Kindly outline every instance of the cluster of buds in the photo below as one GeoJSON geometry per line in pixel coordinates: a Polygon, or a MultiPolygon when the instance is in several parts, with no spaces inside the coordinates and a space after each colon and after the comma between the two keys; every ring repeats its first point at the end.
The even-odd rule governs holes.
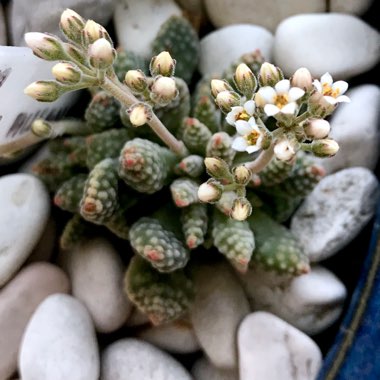
{"type": "Polygon", "coordinates": [[[208,173],[212,178],[199,186],[198,193],[198,197],[201,202],[210,203],[215,203],[221,199],[224,192],[234,192],[236,196],[233,201],[230,213],[231,217],[236,220],[242,221],[248,218],[252,211],[252,206],[245,196],[246,194],[246,187],[250,181],[252,176],[251,171],[243,165],[237,166],[231,171],[228,164],[220,158],[214,157],[207,157],[204,162],[208,173]]]}
{"type": "Polygon", "coordinates": [[[234,77],[234,86],[225,80],[215,79],[211,81],[211,91],[217,105],[226,116],[226,122],[236,128],[236,134],[232,147],[237,151],[251,153],[272,148],[275,156],[280,160],[291,162],[299,149],[308,151],[319,157],[329,157],[335,155],[339,148],[338,144],[328,136],[330,131],[330,125],[324,118],[333,112],[339,102],[348,102],[349,98],[344,94],[348,86],[346,82],[342,81],[333,82],[331,75],[327,73],[318,80],[314,80],[306,68],[299,68],[290,79],[285,79],[281,70],[272,64],[266,62],[261,65],[257,78],[247,65],[243,63],[237,66],[234,77]],[[271,128],[267,127],[269,121],[271,128]],[[273,129],[273,119],[275,125],[273,129]]]}

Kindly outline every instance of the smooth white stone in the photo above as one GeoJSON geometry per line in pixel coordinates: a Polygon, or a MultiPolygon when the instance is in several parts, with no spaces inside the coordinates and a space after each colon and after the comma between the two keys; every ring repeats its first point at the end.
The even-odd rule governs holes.
{"type": "Polygon", "coordinates": [[[342,282],[331,272],[324,268],[320,267],[314,266],[310,273],[296,277],[286,276],[280,276],[274,272],[270,272],[257,268],[249,271],[240,277],[247,294],[253,311],[266,311],[275,314],[297,328],[310,335],[316,334],[322,331],[334,323],[341,314],[346,296],[346,289],[342,282]]]}
{"type": "Polygon", "coordinates": [[[205,358],[203,358],[196,361],[192,369],[192,374],[195,380],[239,380],[238,372],[234,370],[222,370],[215,367],[205,358]]]}
{"type": "Polygon", "coordinates": [[[70,296],[62,294],[51,295],[41,303],[30,320],[23,337],[19,358],[19,366],[20,374],[23,380],[99,380],[99,356],[95,333],[91,318],[87,310],[81,302],[70,296]]]}
{"type": "Polygon", "coordinates": [[[180,320],[172,323],[156,327],[154,326],[144,329],[138,333],[138,337],[160,348],[170,352],[183,354],[195,352],[200,349],[199,343],[194,333],[191,323],[185,320],[180,320]]]}
{"type": "Polygon", "coordinates": [[[220,75],[233,63],[246,53],[250,53],[258,49],[267,61],[271,61],[272,56],[273,36],[269,31],[262,27],[249,24],[236,24],[219,29],[208,34],[200,40],[200,52],[199,71],[204,75],[220,75]]]}
{"type": "Polygon", "coordinates": [[[152,57],[151,46],[162,24],[172,16],[181,16],[182,12],[174,0],[141,0],[137,1],[131,0],[119,0],[114,13],[114,22],[119,45],[126,50],[132,51],[148,59],[152,57]]]}
{"type": "Polygon", "coordinates": [[[279,23],[284,19],[293,15],[303,13],[324,12],[326,5],[324,0],[310,0],[306,1],[292,0],[283,1],[273,0],[265,0],[265,3],[261,0],[205,0],[205,5],[209,18],[214,25],[219,28],[227,25],[241,23],[249,23],[258,25],[274,31],[279,23]]]}
{"type": "Polygon", "coordinates": [[[366,167],[371,170],[375,169],[379,156],[379,143],[380,135],[379,131],[380,115],[379,107],[380,101],[380,88],[375,85],[366,84],[354,88],[346,93],[351,99],[350,103],[340,104],[332,116],[330,122],[332,130],[330,136],[338,142],[340,148],[336,156],[325,159],[318,159],[318,162],[325,168],[328,173],[332,173],[345,168],[359,166],[366,167]]]}
{"type": "Polygon", "coordinates": [[[238,327],[241,321],[249,312],[249,304],[242,288],[237,278],[228,264],[224,263],[216,264],[211,266],[205,265],[198,268],[195,274],[195,283],[196,289],[194,302],[190,311],[190,315],[195,333],[205,353],[213,364],[218,368],[229,369],[237,368],[236,333],[238,327]]]}
{"type": "Polygon", "coordinates": [[[134,380],[191,380],[190,376],[180,363],[175,360],[171,356],[148,343],[137,339],[129,338],[117,341],[106,348],[102,356],[102,365],[101,380],[119,380],[123,379],[134,380]]]}
{"type": "Polygon", "coordinates": [[[357,167],[343,170],[323,178],[308,196],[292,218],[291,225],[291,230],[302,245],[311,262],[317,262],[332,256],[349,243],[355,237],[374,214],[379,192],[377,179],[369,169],[357,167]]]}
{"type": "Polygon", "coordinates": [[[59,28],[59,22],[61,14],[66,8],[72,9],[86,19],[92,19],[105,27],[112,16],[115,0],[61,0],[57,1],[45,0],[33,0],[32,18],[31,15],[31,4],[30,0],[13,0],[9,11],[11,41],[13,46],[25,46],[24,33],[29,32],[48,32],[60,36],[62,35],[59,28]]]}
{"type": "Polygon", "coordinates": [[[239,362],[240,380],[315,380],[322,362],[322,355],[317,345],[308,336],[274,315],[264,312],[255,312],[246,317],[239,327],[238,336],[239,362]]]}
{"type": "Polygon", "coordinates": [[[12,278],[31,253],[41,236],[45,228],[49,216],[50,206],[50,198],[42,182],[38,179],[30,175],[22,174],[13,174],[4,176],[0,178],[0,272],[0,287],[4,285],[8,280],[12,278]]]}
{"type": "Polygon", "coordinates": [[[307,14],[290,17],[282,22],[278,27],[275,34],[274,49],[274,59],[276,64],[283,69],[285,75],[290,76],[300,67],[307,67],[314,77],[319,77],[328,71],[335,80],[347,78],[360,74],[370,69],[379,61],[380,53],[380,34],[373,28],[357,17],[345,14],[330,13],[328,14],[307,14]]]}
{"type": "Polygon", "coordinates": [[[132,308],[131,304],[123,290],[123,280],[125,269],[118,254],[110,243],[106,240],[102,238],[97,238],[85,242],[79,245],[72,250],[64,253],[63,256],[64,266],[67,270],[72,284],[72,294],[86,306],[94,322],[95,327],[98,332],[104,333],[108,333],[116,330],[123,325],[130,313],[132,308]]]}
{"type": "Polygon", "coordinates": [[[330,0],[330,11],[333,12],[348,13],[360,15],[366,12],[370,6],[373,1],[374,0],[359,0],[361,1],[355,0],[330,0]]]}
{"type": "Polygon", "coordinates": [[[0,3],[0,45],[6,45],[7,43],[7,38],[5,25],[5,21],[3,9],[2,5],[0,3]]]}

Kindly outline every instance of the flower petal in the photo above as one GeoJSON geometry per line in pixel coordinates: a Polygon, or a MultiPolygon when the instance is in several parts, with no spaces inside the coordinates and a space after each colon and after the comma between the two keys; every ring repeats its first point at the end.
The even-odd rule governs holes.
{"type": "Polygon", "coordinates": [[[252,132],[252,126],[246,121],[242,120],[238,120],[235,124],[237,132],[241,135],[243,135],[243,136],[252,132]]]}
{"type": "Polygon", "coordinates": [[[321,81],[315,80],[314,79],[313,84],[314,86],[318,92],[322,93],[322,86],[320,82],[321,81]]]}
{"type": "Polygon", "coordinates": [[[328,72],[326,73],[325,74],[321,76],[321,80],[320,80],[322,85],[325,84],[329,85],[331,86],[333,82],[333,79],[331,75],[328,72]]]}
{"type": "Polygon", "coordinates": [[[264,104],[273,104],[276,94],[276,92],[273,87],[267,86],[263,87],[261,87],[258,91],[256,95],[257,96],[261,97],[264,102],[264,104]]]}
{"type": "Polygon", "coordinates": [[[249,153],[253,153],[261,149],[259,145],[258,147],[257,143],[256,145],[250,145],[246,147],[248,148],[244,149],[249,153]]]}
{"type": "Polygon", "coordinates": [[[344,95],[340,96],[336,98],[336,102],[340,103],[341,102],[347,102],[347,103],[351,102],[351,100],[348,96],[344,95]]]}
{"type": "Polygon", "coordinates": [[[254,117],[251,117],[248,121],[249,124],[251,125],[252,129],[256,129],[254,128],[258,126],[257,125],[256,121],[254,117]]]}
{"type": "Polygon", "coordinates": [[[266,104],[264,108],[264,112],[265,112],[267,116],[273,116],[280,112],[280,109],[276,106],[272,104],[266,104]]]}
{"type": "Polygon", "coordinates": [[[244,152],[246,149],[248,145],[246,141],[243,137],[236,137],[233,142],[232,144],[232,148],[237,151],[244,152]]]}
{"type": "Polygon", "coordinates": [[[254,115],[253,114],[255,111],[255,102],[252,100],[248,100],[250,101],[245,102],[244,107],[245,111],[250,115],[254,115]]]}
{"type": "Polygon", "coordinates": [[[280,112],[284,114],[294,114],[297,108],[297,104],[294,102],[290,102],[292,103],[289,103],[282,108],[280,112]]]}
{"type": "Polygon", "coordinates": [[[305,93],[305,91],[297,87],[294,87],[289,90],[289,97],[291,101],[295,101],[302,97],[305,93]]]}
{"type": "Polygon", "coordinates": [[[332,89],[335,90],[339,89],[339,94],[343,94],[347,91],[348,87],[348,83],[344,81],[337,81],[332,85],[332,89]]]}
{"type": "Polygon", "coordinates": [[[334,105],[337,103],[337,99],[331,96],[324,96],[324,98],[323,96],[324,100],[326,100],[329,104],[334,105]]]}
{"type": "Polygon", "coordinates": [[[290,81],[286,79],[284,79],[280,81],[275,85],[275,89],[278,94],[281,94],[286,93],[289,91],[290,87],[290,81]]]}

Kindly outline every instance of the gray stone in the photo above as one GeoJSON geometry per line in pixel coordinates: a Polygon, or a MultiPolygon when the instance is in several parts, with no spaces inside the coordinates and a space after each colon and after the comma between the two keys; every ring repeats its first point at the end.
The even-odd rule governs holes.
{"type": "Polygon", "coordinates": [[[205,265],[198,268],[195,274],[195,283],[196,289],[194,302],[190,311],[190,315],[195,333],[205,353],[213,364],[218,368],[229,369],[237,368],[236,333],[238,326],[243,318],[249,313],[249,305],[243,290],[230,266],[224,262],[219,264],[205,265]]]}
{"type": "Polygon", "coordinates": [[[341,314],[346,296],[346,290],[342,282],[331,272],[324,268],[315,266],[310,273],[296,277],[286,276],[281,276],[274,272],[269,272],[259,268],[251,269],[245,274],[240,276],[253,311],[266,311],[275,314],[297,328],[310,335],[316,334],[322,331],[334,323],[341,314]]]}
{"type": "Polygon", "coordinates": [[[219,28],[230,24],[249,23],[258,25],[274,31],[279,23],[284,19],[290,16],[302,13],[324,12],[326,7],[325,0],[310,0],[306,1],[292,0],[283,1],[273,0],[267,0],[264,2],[261,0],[205,0],[205,6],[209,17],[213,24],[219,28]]]}
{"type": "Polygon", "coordinates": [[[194,333],[191,323],[186,320],[179,320],[174,322],[160,326],[152,326],[144,329],[138,333],[138,337],[160,348],[170,352],[183,354],[195,352],[200,349],[199,343],[194,333]]]}
{"type": "Polygon", "coordinates": [[[62,270],[52,264],[44,263],[36,263],[28,266],[19,272],[15,278],[0,291],[0,379],[7,379],[17,370],[17,356],[23,333],[31,316],[43,300],[50,295],[56,293],[64,293],[69,291],[69,282],[67,277],[62,270]]]}
{"type": "Polygon", "coordinates": [[[0,272],[0,287],[4,285],[8,280],[12,278],[31,253],[41,236],[45,228],[49,216],[50,204],[50,198],[44,186],[40,180],[30,175],[22,174],[13,174],[4,176],[0,178],[0,272]]]}
{"type": "Polygon", "coordinates": [[[212,32],[203,37],[200,42],[200,52],[199,71],[204,75],[219,75],[245,53],[251,53],[258,49],[267,61],[271,61],[272,56],[273,36],[269,31],[259,26],[248,24],[237,24],[235,25],[227,26],[212,32]]]}
{"type": "Polygon", "coordinates": [[[314,76],[319,77],[328,71],[336,80],[352,77],[364,72],[376,65],[380,56],[380,34],[373,28],[357,17],[345,14],[332,13],[328,14],[307,14],[290,17],[282,22],[276,30],[274,46],[274,59],[277,65],[283,69],[285,75],[291,76],[299,67],[307,67],[314,76]]]}
{"type": "Polygon", "coordinates": [[[308,336],[274,315],[264,312],[255,312],[246,317],[239,327],[238,336],[239,364],[240,380],[264,379],[267,380],[315,380],[322,362],[322,355],[317,345],[308,336]]]}
{"type": "Polygon", "coordinates": [[[20,374],[23,380],[99,380],[99,356],[95,332],[91,318],[87,310],[81,302],[70,296],[62,294],[54,294],[45,299],[39,306],[29,322],[23,337],[19,357],[19,366],[20,374]]]}
{"type": "Polygon", "coordinates": [[[119,45],[126,50],[132,51],[148,59],[152,58],[151,45],[157,34],[162,24],[169,19],[172,15],[180,16],[182,12],[174,0],[119,0],[114,13],[114,20],[115,28],[118,39],[119,45]]]}
{"type": "Polygon", "coordinates": [[[83,243],[63,255],[64,265],[67,268],[72,285],[72,292],[73,296],[82,301],[87,308],[94,322],[95,327],[98,332],[107,333],[114,331],[123,325],[130,313],[132,308],[131,304],[123,290],[123,280],[125,269],[118,254],[110,243],[106,240],[102,238],[96,238],[83,243]]]}
{"type": "Polygon", "coordinates": [[[195,380],[239,380],[238,371],[234,370],[225,370],[219,369],[213,366],[205,357],[196,361],[192,369],[192,374],[195,380]]]}
{"type": "Polygon", "coordinates": [[[2,4],[0,4],[0,45],[7,45],[7,39],[4,14],[2,4]]]}
{"type": "Polygon", "coordinates": [[[377,179],[369,169],[357,167],[343,170],[324,178],[314,189],[296,212],[291,222],[291,231],[298,238],[310,260],[314,262],[320,261],[333,255],[345,246],[355,237],[374,214],[379,192],[377,179]]]}
{"type": "Polygon", "coordinates": [[[380,100],[380,88],[375,85],[366,84],[357,87],[347,92],[347,96],[351,99],[351,103],[343,103],[339,105],[332,117],[330,122],[332,130],[330,136],[338,142],[340,148],[336,156],[325,159],[319,159],[318,161],[326,170],[328,174],[345,168],[359,166],[366,167],[371,170],[375,169],[379,156],[379,147],[380,137],[379,132],[380,114],[379,110],[380,100]]]}
{"type": "Polygon", "coordinates": [[[102,367],[101,380],[119,380],[123,379],[134,380],[191,380],[190,376],[180,363],[173,359],[171,356],[148,343],[137,339],[127,338],[115,342],[105,349],[102,356],[102,367]]]}
{"type": "Polygon", "coordinates": [[[61,14],[66,8],[70,8],[74,10],[79,14],[86,19],[92,19],[105,27],[112,16],[114,7],[115,0],[33,0],[33,17],[31,17],[31,4],[29,0],[13,0],[10,13],[10,37],[13,46],[25,46],[24,37],[24,33],[29,32],[48,32],[57,35],[62,36],[59,27],[59,22],[61,14]]]}
{"type": "Polygon", "coordinates": [[[374,0],[359,0],[361,1],[353,0],[330,0],[330,11],[332,12],[349,13],[354,14],[361,15],[367,11],[373,1],[374,0]]]}

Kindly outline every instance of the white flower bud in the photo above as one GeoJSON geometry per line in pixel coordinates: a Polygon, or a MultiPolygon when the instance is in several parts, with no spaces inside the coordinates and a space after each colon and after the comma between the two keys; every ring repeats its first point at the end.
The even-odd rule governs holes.
{"type": "Polygon", "coordinates": [[[31,129],[32,133],[39,137],[46,138],[47,138],[51,135],[52,131],[52,127],[49,123],[42,119],[35,119],[31,125],[31,129]]]}
{"type": "Polygon", "coordinates": [[[231,175],[228,164],[222,159],[217,157],[206,157],[204,161],[206,168],[206,169],[210,176],[211,176],[217,179],[225,179],[231,176],[231,175]]]}
{"type": "Polygon", "coordinates": [[[232,107],[241,105],[240,104],[241,97],[235,92],[233,91],[223,91],[218,93],[216,97],[215,101],[218,106],[222,111],[222,112],[227,113],[231,111],[232,107]]]}
{"type": "Polygon", "coordinates": [[[104,38],[100,38],[93,43],[89,46],[88,51],[89,59],[91,66],[97,69],[105,69],[112,65],[116,56],[116,51],[112,46],[109,41],[104,38]]]}
{"type": "Polygon", "coordinates": [[[280,160],[285,161],[290,161],[295,157],[296,153],[296,151],[294,145],[287,139],[283,139],[276,143],[276,144],[274,148],[274,153],[276,157],[280,160]]]}
{"type": "Polygon", "coordinates": [[[316,91],[310,96],[309,101],[309,109],[313,116],[322,118],[327,116],[331,114],[335,109],[336,107],[325,100],[323,95],[320,92],[316,91]]]}
{"type": "Polygon", "coordinates": [[[61,94],[61,88],[57,82],[53,81],[36,81],[31,84],[24,89],[25,94],[32,97],[37,100],[41,102],[52,102],[58,99],[61,94]]]}
{"type": "Polygon", "coordinates": [[[250,203],[246,198],[241,197],[234,200],[231,212],[231,217],[236,220],[240,221],[244,221],[245,220],[251,215],[252,211],[252,207],[250,203]]]}
{"type": "Polygon", "coordinates": [[[74,11],[70,9],[66,9],[61,15],[60,22],[60,27],[64,35],[70,40],[76,43],[81,43],[82,33],[85,26],[85,21],[79,14],[74,11]]]}
{"type": "Polygon", "coordinates": [[[223,187],[219,182],[212,179],[200,185],[198,189],[198,197],[201,202],[210,203],[214,203],[218,201],[221,197],[223,192],[223,187]]]}
{"type": "Polygon", "coordinates": [[[126,73],[125,78],[125,82],[128,87],[135,93],[142,93],[147,87],[147,80],[145,74],[140,70],[130,70],[126,73]]]}
{"type": "Polygon", "coordinates": [[[151,88],[151,99],[156,103],[161,105],[165,105],[171,102],[178,95],[178,91],[176,87],[176,83],[174,79],[170,77],[157,76],[154,81],[151,88]]]}
{"type": "Polygon", "coordinates": [[[167,51],[164,51],[152,58],[150,65],[150,71],[152,76],[155,76],[160,75],[169,77],[174,75],[175,68],[176,62],[167,51]]]}
{"type": "Polygon", "coordinates": [[[306,91],[311,90],[313,87],[311,74],[309,70],[305,68],[299,68],[294,74],[292,78],[291,79],[291,83],[292,87],[297,87],[302,89],[306,91]]]}
{"type": "Polygon", "coordinates": [[[232,91],[233,89],[226,81],[217,79],[213,79],[212,81],[211,79],[211,92],[214,98],[221,92],[226,91],[232,91]]]}
{"type": "Polygon", "coordinates": [[[88,20],[85,25],[82,31],[82,44],[85,48],[92,44],[96,41],[103,38],[107,40],[112,45],[112,41],[108,33],[104,27],[92,20],[88,20]]]}
{"type": "Polygon", "coordinates": [[[258,78],[261,86],[272,86],[272,87],[278,82],[284,78],[282,71],[277,67],[267,62],[264,62],[261,67],[260,69],[258,78]]]}
{"type": "Polygon", "coordinates": [[[304,127],[304,130],[307,136],[313,139],[322,139],[328,136],[329,133],[331,128],[329,122],[323,119],[312,119],[306,123],[304,127]]]}
{"type": "Polygon", "coordinates": [[[57,64],[52,68],[52,73],[57,81],[64,84],[75,84],[79,82],[80,82],[82,73],[81,72],[77,66],[71,63],[67,62],[61,62],[57,64]]]}
{"type": "Polygon", "coordinates": [[[128,111],[131,124],[136,127],[144,125],[151,118],[152,114],[152,112],[149,106],[143,103],[137,103],[130,107],[128,111]]]}
{"type": "Polygon", "coordinates": [[[66,58],[65,57],[63,46],[63,42],[58,38],[56,36],[44,33],[30,32],[31,33],[26,33],[24,37],[27,45],[33,50],[34,55],[45,60],[52,60],[50,61],[58,60],[66,58]]]}
{"type": "Polygon", "coordinates": [[[335,140],[331,139],[322,139],[318,140],[314,140],[312,144],[311,143],[312,151],[316,157],[331,157],[335,155],[338,151],[339,150],[339,146],[337,142],[335,140]]]}
{"type": "Polygon", "coordinates": [[[240,165],[236,167],[233,169],[234,179],[237,184],[244,185],[244,186],[248,184],[252,176],[252,174],[250,170],[245,166],[244,165],[240,165]]]}
{"type": "Polygon", "coordinates": [[[239,91],[243,94],[248,98],[252,98],[252,96],[257,86],[257,81],[253,73],[249,67],[245,64],[241,62],[236,69],[235,73],[234,80],[239,91]]]}

